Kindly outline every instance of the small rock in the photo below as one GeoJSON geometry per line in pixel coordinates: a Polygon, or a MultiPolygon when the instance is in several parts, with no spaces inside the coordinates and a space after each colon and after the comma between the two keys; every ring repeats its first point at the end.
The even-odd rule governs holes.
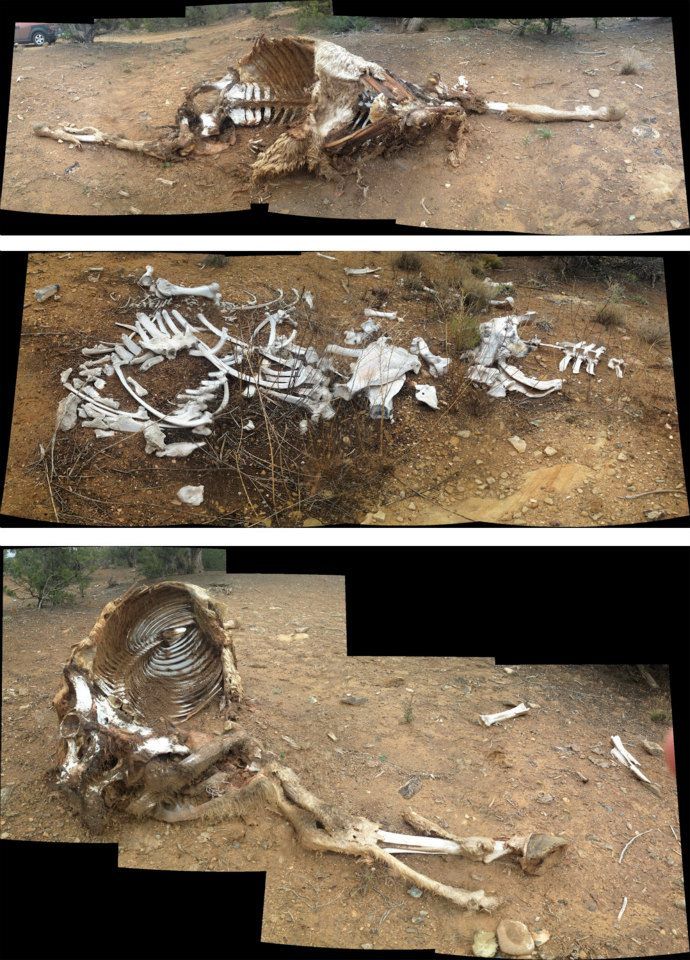
{"type": "Polygon", "coordinates": [[[304,528],[309,527],[319,527],[323,526],[323,522],[315,518],[307,518],[302,525],[304,528]]]}
{"type": "Polygon", "coordinates": [[[414,898],[422,898],[423,892],[419,887],[413,886],[408,889],[408,895],[414,898]]]}
{"type": "Polygon", "coordinates": [[[628,456],[623,452],[622,452],[618,454],[617,459],[619,461],[626,461],[628,460],[628,456]]]}
{"type": "Polygon", "coordinates": [[[646,518],[651,521],[661,519],[664,515],[664,511],[660,510],[648,510],[644,512],[646,518]]]}
{"type": "Polygon", "coordinates": [[[468,430],[460,430],[458,431],[457,432],[457,436],[465,439],[470,437],[472,433],[468,430]]]}
{"type": "Polygon", "coordinates": [[[362,705],[368,701],[368,697],[360,697],[349,694],[346,694],[340,698],[340,702],[344,704],[353,705],[362,705]]]}
{"type": "Polygon", "coordinates": [[[546,456],[551,457],[555,456],[557,454],[557,450],[551,446],[546,446],[543,451],[546,456]]]}
{"type": "Polygon", "coordinates": [[[677,908],[682,910],[686,910],[686,898],[680,898],[673,901],[673,905],[677,908]]]}
{"type": "Polygon", "coordinates": [[[595,88],[593,88],[588,90],[589,95],[593,98],[597,100],[600,96],[600,90],[595,88]]]}
{"type": "Polygon", "coordinates": [[[135,215],[139,215],[143,212],[140,209],[133,206],[132,205],[129,209],[129,213],[135,215]]]}
{"type": "Polygon", "coordinates": [[[517,436],[513,436],[508,438],[508,442],[514,447],[514,449],[520,453],[524,453],[527,445],[525,441],[517,436]]]}
{"type": "Polygon", "coordinates": [[[491,931],[478,930],[475,933],[472,946],[472,952],[475,956],[489,958],[493,958],[496,954],[498,946],[495,934],[491,931]]]}
{"type": "Polygon", "coordinates": [[[670,224],[673,229],[681,229],[682,225],[680,221],[672,219],[671,221],[670,219],[670,224]]]}
{"type": "Polygon", "coordinates": [[[360,948],[364,950],[370,950],[374,949],[373,944],[369,943],[364,943],[360,945],[360,948]]]}
{"type": "Polygon", "coordinates": [[[547,793],[541,792],[536,795],[536,799],[539,803],[546,804],[553,802],[554,797],[547,793]]]}
{"type": "Polygon", "coordinates": [[[130,196],[129,192],[125,190],[118,190],[118,195],[122,197],[127,198],[130,196]]]}
{"type": "Polygon", "coordinates": [[[534,943],[536,947],[540,947],[544,944],[549,940],[551,935],[547,930],[539,928],[534,931],[532,935],[534,943]]]}
{"type": "Polygon", "coordinates": [[[647,740],[643,740],[642,745],[644,749],[648,754],[653,755],[663,755],[663,750],[662,746],[655,742],[647,740]]]}
{"type": "Polygon", "coordinates": [[[422,783],[421,779],[415,775],[407,781],[398,791],[400,795],[407,799],[411,798],[413,796],[421,789],[422,783]]]}
{"type": "Polygon", "coordinates": [[[534,948],[534,942],[529,930],[524,923],[512,920],[501,920],[496,931],[499,946],[502,952],[510,956],[519,956],[531,953],[534,948]]]}

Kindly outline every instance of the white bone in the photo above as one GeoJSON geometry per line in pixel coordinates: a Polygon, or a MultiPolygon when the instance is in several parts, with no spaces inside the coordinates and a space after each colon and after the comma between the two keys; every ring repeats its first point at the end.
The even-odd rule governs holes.
{"type": "Polygon", "coordinates": [[[372,268],[370,267],[365,267],[363,268],[344,268],[344,272],[349,275],[357,276],[359,275],[374,274],[380,272],[381,267],[372,268]]]}
{"type": "Polygon", "coordinates": [[[62,431],[67,431],[71,429],[76,425],[78,419],[79,397],[73,393],[70,393],[62,399],[58,405],[57,411],[56,428],[62,431]]]}
{"type": "Polygon", "coordinates": [[[357,346],[365,342],[367,338],[366,332],[356,332],[352,330],[345,331],[344,337],[345,341],[348,345],[357,346]]]}
{"type": "Polygon", "coordinates": [[[415,337],[412,341],[410,349],[412,353],[420,355],[425,361],[429,367],[429,371],[433,377],[443,376],[447,371],[450,364],[450,358],[443,358],[435,355],[431,352],[423,338],[419,337],[415,337]]]}
{"type": "Polygon", "coordinates": [[[436,387],[422,384],[413,384],[416,392],[415,395],[417,400],[435,410],[439,409],[436,387]]]}
{"type": "Polygon", "coordinates": [[[243,423],[242,428],[243,431],[250,432],[255,429],[255,425],[252,420],[248,420],[243,423]]]}
{"type": "Polygon", "coordinates": [[[523,702],[514,708],[494,714],[480,715],[480,718],[485,726],[490,726],[498,722],[516,717],[529,712],[529,709],[523,702]]]}
{"type": "MultiPolygon", "coordinates": [[[[397,311],[387,312],[374,310],[370,308],[365,308],[364,313],[365,317],[370,318],[377,318],[390,319],[392,320],[397,319],[397,311]]],[[[364,328],[364,323],[361,327],[364,328]]]]}
{"type": "Polygon", "coordinates": [[[191,485],[180,487],[176,494],[177,498],[183,503],[194,506],[202,505],[204,493],[204,485],[199,485],[197,486],[191,485]]]}
{"type": "Polygon", "coordinates": [[[221,300],[220,287],[218,283],[213,283],[206,285],[195,287],[186,287],[173,284],[163,278],[158,278],[155,283],[155,290],[161,297],[186,296],[200,296],[211,300],[218,304],[221,300]]]}
{"type": "Polygon", "coordinates": [[[146,442],[145,453],[150,454],[158,450],[163,450],[165,447],[166,435],[158,424],[151,424],[144,429],[144,437],[146,442]]]}
{"type": "Polygon", "coordinates": [[[529,105],[510,102],[494,102],[488,101],[484,103],[489,113],[509,114],[540,122],[569,121],[584,121],[597,120],[608,121],[621,119],[624,114],[623,110],[613,107],[605,106],[594,108],[587,105],[579,105],[573,110],[557,109],[541,105],[529,105]]]}
{"type": "Polygon", "coordinates": [[[146,288],[150,288],[153,282],[153,265],[147,265],[145,272],[140,278],[138,284],[146,288]]]}
{"type": "Polygon", "coordinates": [[[111,430],[95,429],[95,436],[98,438],[105,438],[115,436],[115,431],[111,430]]]}
{"type": "Polygon", "coordinates": [[[188,456],[197,449],[204,446],[206,442],[176,442],[165,446],[163,450],[156,450],[156,457],[184,457],[188,456]]]}

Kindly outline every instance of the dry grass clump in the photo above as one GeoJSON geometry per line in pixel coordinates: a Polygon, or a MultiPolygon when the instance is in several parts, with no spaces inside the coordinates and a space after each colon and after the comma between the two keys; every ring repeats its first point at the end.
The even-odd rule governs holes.
{"type": "Polygon", "coordinates": [[[503,266],[503,261],[501,257],[495,254],[483,254],[479,256],[479,262],[482,268],[486,272],[499,269],[503,266]]]}
{"type": "Polygon", "coordinates": [[[467,350],[475,348],[480,343],[479,326],[479,320],[477,316],[473,315],[465,310],[461,310],[450,315],[448,319],[448,328],[450,337],[458,351],[463,352],[467,350]]]}
{"type": "Polygon", "coordinates": [[[408,251],[402,251],[394,261],[394,267],[400,270],[407,271],[417,271],[422,269],[422,260],[418,254],[408,251]]]}
{"type": "Polygon", "coordinates": [[[670,336],[668,326],[662,321],[650,317],[643,320],[638,330],[639,335],[644,342],[660,350],[664,350],[670,348],[670,336]]]}
{"type": "Polygon", "coordinates": [[[636,75],[648,67],[648,63],[645,62],[641,54],[633,48],[629,48],[623,52],[621,66],[619,72],[622,75],[636,75]]]}
{"type": "Polygon", "coordinates": [[[623,324],[625,320],[625,316],[623,308],[618,304],[614,302],[607,302],[597,311],[594,317],[594,321],[607,328],[618,326],[623,324]]]}

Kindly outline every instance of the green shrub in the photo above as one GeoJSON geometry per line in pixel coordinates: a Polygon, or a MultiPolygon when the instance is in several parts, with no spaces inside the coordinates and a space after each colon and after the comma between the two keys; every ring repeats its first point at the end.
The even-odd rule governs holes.
{"type": "Polygon", "coordinates": [[[18,548],[13,556],[5,555],[6,575],[24,587],[32,598],[36,599],[38,609],[48,605],[57,606],[66,604],[73,600],[70,590],[76,586],[83,597],[85,588],[91,582],[91,576],[100,558],[99,548],[77,547],[41,547],[39,548],[18,548]]]}
{"type": "Polygon", "coordinates": [[[478,318],[465,310],[462,310],[452,314],[449,318],[448,326],[450,335],[458,351],[463,352],[478,346],[480,339],[478,318]]]}
{"type": "Polygon", "coordinates": [[[624,324],[625,317],[623,309],[619,304],[612,302],[607,302],[598,310],[594,317],[594,321],[605,327],[612,327],[624,324]]]}

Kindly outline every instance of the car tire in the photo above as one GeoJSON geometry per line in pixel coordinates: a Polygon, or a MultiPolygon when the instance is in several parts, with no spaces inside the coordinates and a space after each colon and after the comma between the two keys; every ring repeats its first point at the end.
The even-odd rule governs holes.
{"type": "Polygon", "coordinates": [[[49,41],[48,35],[43,31],[38,30],[32,33],[31,37],[33,44],[37,46],[41,46],[46,45],[49,41]]]}

